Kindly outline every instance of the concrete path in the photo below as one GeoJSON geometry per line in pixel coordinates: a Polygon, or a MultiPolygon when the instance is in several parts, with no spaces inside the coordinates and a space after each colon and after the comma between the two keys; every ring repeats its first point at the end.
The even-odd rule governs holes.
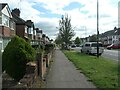
{"type": "Polygon", "coordinates": [[[46,80],[47,80],[46,88],[96,88],[91,82],[87,81],[87,79],[82,73],[81,74],[79,70],[76,70],[75,66],[71,63],[73,62],[70,62],[62,52],[58,49],[55,51],[55,59],[50,70],[46,80]]]}

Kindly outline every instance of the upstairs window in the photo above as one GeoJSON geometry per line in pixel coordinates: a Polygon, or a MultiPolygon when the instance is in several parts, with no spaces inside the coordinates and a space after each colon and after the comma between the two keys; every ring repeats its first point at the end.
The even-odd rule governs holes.
{"type": "Polygon", "coordinates": [[[25,33],[27,33],[27,25],[25,28],[25,33]]]}
{"type": "Polygon", "coordinates": [[[29,28],[28,30],[29,34],[33,34],[33,28],[29,28]]]}
{"type": "Polygon", "coordinates": [[[34,35],[36,35],[36,30],[34,30],[34,35]]]}
{"type": "Polygon", "coordinates": [[[11,25],[9,25],[12,30],[14,30],[14,22],[12,21],[11,20],[9,24],[11,25]]]}
{"type": "Polygon", "coordinates": [[[5,15],[3,15],[2,18],[2,24],[6,26],[9,26],[9,17],[8,17],[5,15]]]}

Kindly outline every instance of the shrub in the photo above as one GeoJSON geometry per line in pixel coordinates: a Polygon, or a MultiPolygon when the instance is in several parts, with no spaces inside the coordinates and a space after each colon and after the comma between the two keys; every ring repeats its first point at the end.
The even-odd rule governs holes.
{"type": "Polygon", "coordinates": [[[15,38],[14,36],[10,42],[9,42],[4,51],[2,57],[2,67],[3,71],[5,70],[11,77],[18,81],[25,75],[26,69],[26,63],[30,61],[35,59],[35,53],[34,49],[29,45],[31,44],[29,44],[23,39],[17,36],[15,36],[15,38]]]}
{"type": "Polygon", "coordinates": [[[46,43],[45,48],[46,53],[48,53],[53,50],[55,46],[53,45],[55,44],[47,44],[46,43]]]}

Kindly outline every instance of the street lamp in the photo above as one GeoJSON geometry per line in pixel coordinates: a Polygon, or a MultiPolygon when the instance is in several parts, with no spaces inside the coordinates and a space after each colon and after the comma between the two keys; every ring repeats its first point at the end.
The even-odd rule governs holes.
{"type": "Polygon", "coordinates": [[[99,57],[99,4],[98,0],[97,1],[97,57],[99,57]]]}

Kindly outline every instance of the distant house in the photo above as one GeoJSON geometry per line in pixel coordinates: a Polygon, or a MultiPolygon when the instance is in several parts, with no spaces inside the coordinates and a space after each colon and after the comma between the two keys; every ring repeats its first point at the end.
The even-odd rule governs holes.
{"type": "Polygon", "coordinates": [[[28,27],[26,24],[25,19],[24,21],[21,17],[20,19],[20,10],[16,8],[13,10],[12,11],[13,20],[15,21],[16,25],[16,35],[18,35],[18,36],[23,38],[27,41],[29,39],[28,36],[28,29],[27,31],[28,27]]]}
{"type": "Polygon", "coordinates": [[[43,31],[41,29],[37,28],[36,29],[37,40],[41,42],[42,44],[42,39],[43,31]]]}
{"type": "Polygon", "coordinates": [[[10,9],[7,3],[0,3],[0,50],[3,50],[11,39],[11,36],[12,38],[15,34],[15,29],[16,31],[15,27],[15,23],[12,16],[10,9]]]}
{"type": "Polygon", "coordinates": [[[34,24],[31,20],[27,20],[26,22],[28,34],[28,36],[30,40],[34,40],[34,34],[33,36],[34,30],[34,24]]]}
{"type": "Polygon", "coordinates": [[[112,44],[120,44],[120,28],[115,28],[112,30],[110,30],[104,33],[100,34],[99,38],[102,43],[103,41],[104,46],[106,46],[112,44]]]}
{"type": "Polygon", "coordinates": [[[89,41],[90,37],[90,35],[89,37],[81,38],[80,37],[81,43],[89,42],[90,40],[89,41]]]}

